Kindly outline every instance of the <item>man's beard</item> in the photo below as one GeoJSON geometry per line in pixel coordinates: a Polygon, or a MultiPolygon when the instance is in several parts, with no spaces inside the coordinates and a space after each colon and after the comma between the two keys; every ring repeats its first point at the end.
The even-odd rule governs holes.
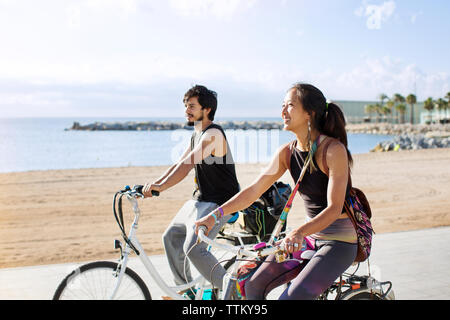
{"type": "Polygon", "coordinates": [[[203,116],[204,115],[200,116],[200,118],[194,121],[188,121],[186,124],[189,126],[194,126],[196,122],[201,122],[203,120],[203,116]]]}

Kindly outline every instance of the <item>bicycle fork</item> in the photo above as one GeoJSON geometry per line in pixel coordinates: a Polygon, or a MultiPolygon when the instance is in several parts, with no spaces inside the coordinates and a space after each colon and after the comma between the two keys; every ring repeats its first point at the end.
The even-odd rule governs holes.
{"type": "Polygon", "coordinates": [[[114,240],[114,245],[115,249],[120,249],[120,258],[118,262],[117,268],[114,273],[113,276],[117,278],[117,280],[113,291],[111,295],[110,300],[114,299],[117,293],[123,278],[123,276],[127,267],[128,259],[132,249],[129,243],[134,238],[135,230],[137,229],[138,217],[137,215],[131,227],[130,232],[128,236],[128,242],[125,238],[125,249],[122,248],[122,243],[118,240],[114,240]]]}
{"type": "Polygon", "coordinates": [[[233,270],[231,272],[227,272],[224,277],[223,282],[223,286],[224,290],[222,300],[236,300],[237,298],[237,279],[239,266],[239,262],[240,262],[243,256],[239,251],[236,258],[236,261],[233,266],[233,270]]]}
{"type": "Polygon", "coordinates": [[[110,298],[112,300],[114,299],[117,293],[123,278],[127,266],[129,255],[132,249],[136,250],[134,246],[131,242],[134,237],[138,224],[140,212],[136,199],[128,197],[128,200],[131,202],[133,210],[135,214],[135,217],[128,236],[124,234],[123,235],[125,243],[125,249],[122,248],[122,243],[118,240],[114,240],[114,245],[115,249],[120,249],[120,258],[118,262],[117,268],[114,273],[113,276],[117,278],[116,284],[110,298]]]}
{"type": "Polygon", "coordinates": [[[122,246],[120,242],[121,241],[115,240],[115,246],[117,249],[117,245],[120,248],[121,256],[118,262],[117,268],[114,272],[113,276],[117,278],[116,285],[115,283],[114,289],[110,297],[110,300],[113,300],[115,297],[122,281],[123,276],[127,267],[128,259],[131,249],[129,245],[128,244],[126,245],[124,250],[122,250],[122,246]]]}

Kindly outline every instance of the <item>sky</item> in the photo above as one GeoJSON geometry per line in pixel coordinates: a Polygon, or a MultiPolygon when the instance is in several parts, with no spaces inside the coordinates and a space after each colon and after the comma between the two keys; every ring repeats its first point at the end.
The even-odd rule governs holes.
{"type": "Polygon", "coordinates": [[[376,100],[380,93],[407,95],[414,92],[420,100],[444,97],[450,90],[450,18],[450,0],[315,0],[38,0],[0,0],[0,117],[183,117],[182,95],[194,84],[202,84],[218,93],[217,117],[278,117],[286,90],[295,82],[308,82],[318,87],[329,100],[376,100]]]}

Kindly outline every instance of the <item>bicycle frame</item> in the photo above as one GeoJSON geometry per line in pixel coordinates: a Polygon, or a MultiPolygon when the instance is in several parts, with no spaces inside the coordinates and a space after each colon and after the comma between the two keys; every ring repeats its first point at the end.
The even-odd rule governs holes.
{"type": "MultiPolygon", "coordinates": [[[[200,227],[198,234],[198,238],[202,241],[212,246],[232,253],[236,255],[236,261],[240,261],[243,257],[254,258],[260,258],[274,253],[283,251],[283,247],[270,247],[268,248],[264,247],[257,250],[259,251],[251,251],[246,249],[244,245],[238,246],[232,246],[227,244],[223,244],[219,243],[208,237],[204,234],[205,228],[200,227]]],[[[224,283],[223,288],[226,288],[223,296],[223,300],[230,300],[233,295],[235,291],[235,286],[233,286],[237,280],[237,273],[240,266],[236,263],[233,267],[232,272],[228,272],[225,276],[229,278],[224,279],[224,283]]]]}
{"type": "MultiPolygon", "coordinates": [[[[146,254],[136,235],[137,231],[140,214],[137,198],[128,194],[127,193],[127,198],[130,202],[135,215],[130,231],[127,237],[128,239],[135,248],[139,254],[137,254],[139,258],[152,278],[160,289],[171,298],[177,300],[186,300],[188,299],[177,293],[177,291],[186,290],[205,280],[201,275],[190,282],[179,286],[168,286],[150,260],[146,254]]],[[[128,263],[128,259],[130,254],[133,249],[127,242],[125,248],[123,251],[118,266],[118,273],[117,282],[110,298],[113,300],[119,288],[128,263]]],[[[198,295],[201,298],[203,290],[199,290],[198,295]]],[[[197,300],[197,293],[196,298],[197,300]]]]}

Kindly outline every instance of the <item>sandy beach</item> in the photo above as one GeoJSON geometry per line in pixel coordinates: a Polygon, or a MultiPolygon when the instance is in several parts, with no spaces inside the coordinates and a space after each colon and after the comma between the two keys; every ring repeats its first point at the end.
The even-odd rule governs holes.
{"type": "MultiPolygon", "coordinates": [[[[118,254],[113,248],[113,240],[121,237],[112,213],[112,201],[114,193],[126,185],[142,184],[155,179],[168,167],[141,167],[40,171],[0,174],[0,268],[117,258],[118,254]]],[[[423,150],[362,154],[354,155],[353,184],[365,192],[372,206],[374,228],[377,233],[393,232],[450,225],[450,149],[423,150]]],[[[191,197],[193,186],[193,172],[183,182],[155,198],[140,201],[142,214],[139,227],[139,238],[148,254],[163,254],[161,236],[171,219],[184,202],[191,197]]],[[[245,186],[258,176],[265,164],[238,164],[236,168],[240,185],[245,186]]],[[[304,218],[303,203],[297,196],[287,224],[292,227],[301,224],[304,218]]],[[[132,217],[131,209],[124,203],[127,231],[132,217]]],[[[294,185],[289,174],[285,174],[281,180],[294,185]]]]}

